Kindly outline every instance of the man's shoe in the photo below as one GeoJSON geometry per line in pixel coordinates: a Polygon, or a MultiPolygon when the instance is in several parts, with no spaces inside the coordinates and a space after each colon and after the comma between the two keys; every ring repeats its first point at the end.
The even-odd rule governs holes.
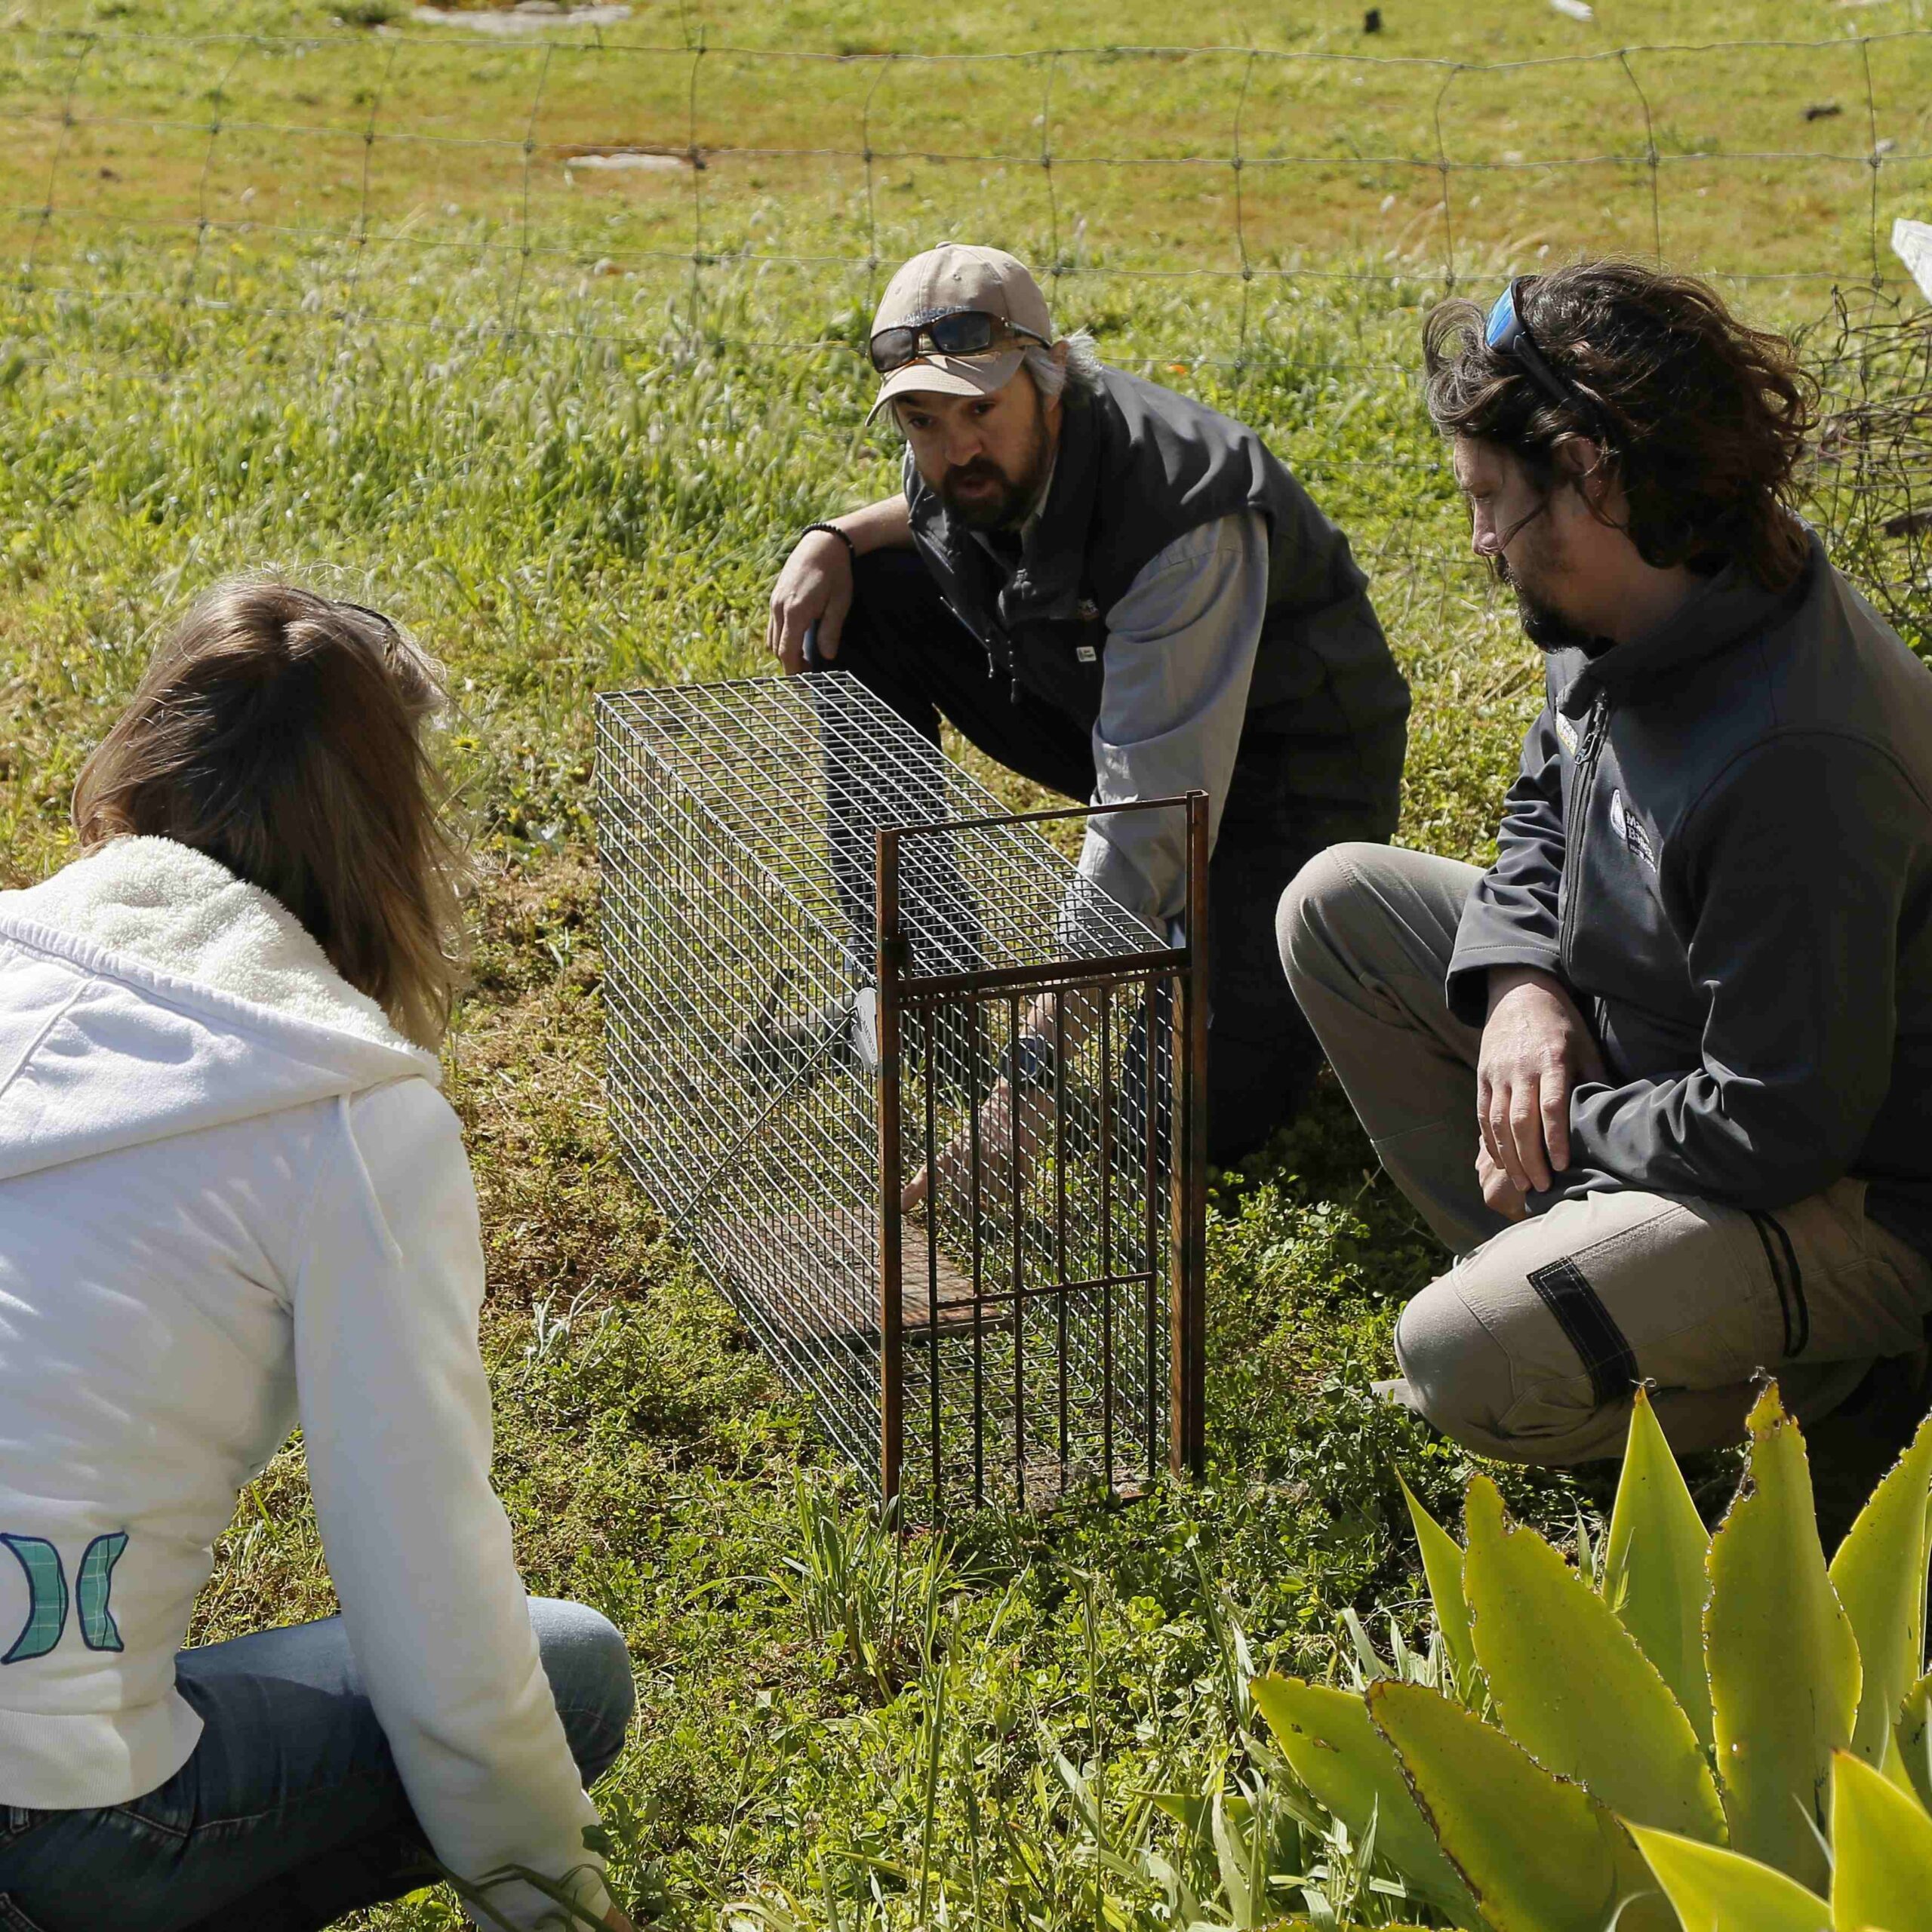
{"type": "MultiPolygon", "coordinates": [[[[777,990],[764,1014],[742,1028],[730,1047],[730,1058],[764,1091],[774,1094],[803,1078],[809,1087],[832,1070],[857,1070],[875,1075],[880,1066],[877,990],[868,984],[829,1000],[800,1018],[784,1018],[775,1012],[777,990]]],[[[909,1025],[903,1040],[906,1066],[915,1069],[931,1059],[934,1078],[941,1093],[952,1101],[976,1105],[991,1089],[998,1070],[988,1028],[974,1025],[964,1005],[934,1008],[927,1026],[909,1025]]]]}
{"type": "Polygon", "coordinates": [[[833,1069],[876,1071],[878,1065],[876,989],[865,986],[838,996],[797,1019],[782,1018],[768,1013],[742,1028],[729,1048],[731,1061],[764,1091],[774,1094],[803,1080],[808,1088],[833,1069]]]}
{"type": "Polygon", "coordinates": [[[1369,1392],[1373,1397],[1390,1405],[1404,1408],[1420,1416],[1422,1412],[1411,1386],[1405,1378],[1371,1380],[1369,1392]]]}

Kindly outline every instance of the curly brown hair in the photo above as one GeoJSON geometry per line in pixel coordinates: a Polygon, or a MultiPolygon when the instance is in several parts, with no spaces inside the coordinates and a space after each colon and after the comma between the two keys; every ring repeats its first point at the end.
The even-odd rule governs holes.
{"type": "Polygon", "coordinates": [[[1736,561],[1773,592],[1789,588],[1804,569],[1808,540],[1793,507],[1794,481],[1816,412],[1816,386],[1783,336],[1743,325],[1706,284],[1629,260],[1610,259],[1580,263],[1521,281],[1518,312],[1552,371],[1577,399],[1560,405],[1515,356],[1486,346],[1482,310],[1466,300],[1440,303],[1425,322],[1426,398],[1432,420],[1445,436],[1469,436],[1511,451],[1546,486],[1555,487],[1560,448],[1592,444],[1597,451],[1586,474],[1615,478],[1629,505],[1628,534],[1646,563],[1710,573],[1736,561]]]}

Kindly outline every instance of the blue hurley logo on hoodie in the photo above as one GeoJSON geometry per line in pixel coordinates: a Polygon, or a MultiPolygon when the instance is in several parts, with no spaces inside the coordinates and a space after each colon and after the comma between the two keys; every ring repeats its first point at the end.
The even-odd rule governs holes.
{"type": "MultiPolygon", "coordinates": [[[[30,1596],[26,1620],[11,1647],[0,1658],[1,1666],[44,1657],[57,1647],[64,1634],[69,1605],[68,1585],[60,1553],[53,1543],[43,1538],[0,1533],[0,1543],[14,1554],[26,1577],[30,1596]]],[[[83,1642],[90,1651],[118,1652],[125,1647],[109,1606],[113,1570],[129,1540],[126,1532],[116,1532],[94,1538],[83,1554],[74,1590],[83,1642]]]]}

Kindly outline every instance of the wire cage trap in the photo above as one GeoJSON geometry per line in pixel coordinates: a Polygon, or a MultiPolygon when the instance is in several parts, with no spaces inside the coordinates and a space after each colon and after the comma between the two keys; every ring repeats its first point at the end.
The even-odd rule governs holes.
{"type": "Polygon", "coordinates": [[[811,677],[607,694],[597,700],[598,785],[608,1105],[626,1165],[840,1451],[912,1520],[989,1503],[1044,1507],[1078,1490],[1137,1494],[1162,1469],[1200,1466],[1205,1204],[1204,1138],[1205,799],[1016,815],[846,674],[811,677]],[[1187,909],[1180,943],[1173,944],[1092,884],[1045,834],[1051,823],[1112,811],[1158,811],[1186,854],[1187,909]]]}

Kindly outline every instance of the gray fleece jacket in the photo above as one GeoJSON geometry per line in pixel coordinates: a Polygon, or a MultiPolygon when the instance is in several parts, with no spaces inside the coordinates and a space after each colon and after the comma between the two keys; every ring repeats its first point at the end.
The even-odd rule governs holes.
{"type": "Polygon", "coordinates": [[[1869,1211],[1901,1235],[1932,1252],[1932,675],[1830,564],[1814,536],[1806,572],[1791,592],[1774,596],[1736,569],[1718,576],[1669,622],[1631,643],[1551,655],[1545,709],[1529,733],[1491,867],[1465,907],[1447,981],[1451,1008],[1480,1024],[1490,967],[1517,964],[1552,971],[1573,987],[1595,1028],[1610,1075],[1572,1097],[1572,1167],[1532,1208],[1599,1188],[1638,1188],[1771,1211],[1850,1175],[1868,1181],[1869,1211]]]}

